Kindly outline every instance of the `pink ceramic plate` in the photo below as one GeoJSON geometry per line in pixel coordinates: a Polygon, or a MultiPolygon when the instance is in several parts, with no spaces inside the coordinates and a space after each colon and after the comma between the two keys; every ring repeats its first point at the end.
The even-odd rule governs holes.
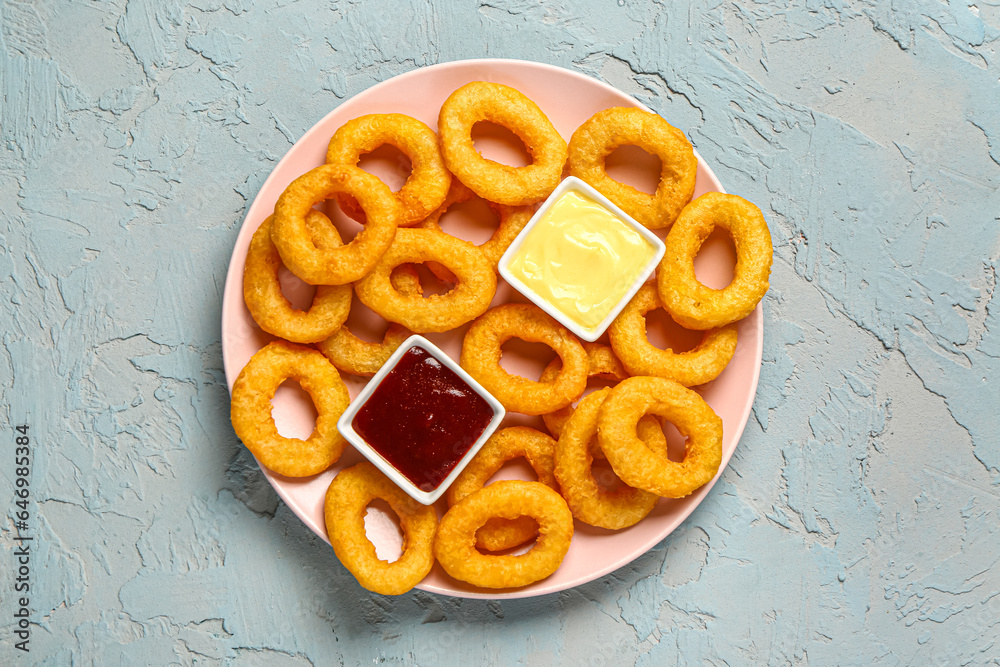
{"type": "MultiPolygon", "coordinates": [[[[641,106],[638,101],[608,85],[571,71],[533,62],[502,60],[474,60],[448,63],[411,71],[379,84],[346,101],[311,128],[275,167],[250,207],[235,245],[225,285],[222,318],[223,359],[229,388],[251,355],[272,339],[255,325],[244,305],[242,295],[244,260],[252,233],[271,212],[279,195],[295,177],[324,162],[328,139],[346,121],[363,114],[393,112],[411,115],[435,128],[440,106],[451,92],[470,81],[483,80],[512,85],[537,103],[567,140],[575,129],[595,112],[613,106],[641,106]]],[[[708,494],[715,480],[684,500],[662,500],[647,518],[629,529],[613,532],[578,524],[572,546],[560,569],[547,579],[519,590],[493,591],[476,588],[450,578],[437,566],[418,588],[432,592],[470,598],[518,598],[553,593],[594,580],[631,562],[670,534],[708,494]]],[[[760,306],[739,325],[739,341],[735,356],[720,378],[698,389],[724,422],[723,468],[732,456],[750,412],[758,380],[762,353],[762,318],[760,306]]],[[[282,477],[262,468],[277,493],[311,530],[326,540],[323,513],[324,494],[330,482],[342,467],[355,464],[361,456],[349,448],[336,467],[312,478],[296,479],[282,477]]],[[[275,396],[273,415],[283,435],[305,438],[312,431],[314,408],[302,390],[284,385],[275,396]]],[[[700,280],[719,288],[730,280],[733,263],[731,244],[712,238],[695,261],[700,280]]],[[[375,507],[366,520],[369,534],[382,558],[394,558],[399,552],[400,537],[396,525],[375,507]]],[[[477,145],[487,157],[513,163],[525,158],[501,132],[477,136],[477,145]]],[[[378,159],[378,150],[364,166],[396,189],[407,173],[392,157],[378,159]]],[[[476,226],[468,213],[448,213],[447,231],[479,243],[492,232],[476,226]]],[[[518,350],[504,352],[504,366],[528,375],[541,372],[528,350],[518,359],[518,350]]],[[[465,327],[451,333],[427,336],[457,360],[465,327]]],[[[708,166],[699,158],[696,196],[708,191],[724,191],[708,166]]],[[[616,164],[611,175],[638,185],[649,176],[627,164],[616,164]]],[[[501,281],[494,304],[526,300],[501,281]]],[[[308,290],[294,278],[286,275],[285,292],[308,300],[308,290]]],[[[540,419],[510,413],[504,424],[527,423],[544,430],[540,419]]],[[[351,226],[333,205],[326,209],[342,229],[351,226]]],[[[684,448],[675,429],[666,427],[673,451],[684,448]]],[[[344,375],[353,397],[365,381],[344,375]]],[[[524,468],[501,469],[498,478],[523,476],[524,468]]]]}

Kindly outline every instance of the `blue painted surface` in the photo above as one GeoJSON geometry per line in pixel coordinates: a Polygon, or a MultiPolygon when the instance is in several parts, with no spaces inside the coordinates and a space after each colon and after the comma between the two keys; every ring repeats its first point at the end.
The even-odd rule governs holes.
{"type": "MultiPolygon", "coordinates": [[[[648,3],[632,1],[467,3],[222,0],[2,1],[0,11],[0,274],[3,278],[0,406],[6,424],[29,420],[39,442],[32,486],[37,506],[35,627],[30,662],[48,665],[474,663],[489,655],[501,664],[998,664],[1000,653],[1000,303],[996,288],[1000,250],[1000,8],[994,0],[833,0],[648,3]],[[686,131],[727,188],[761,205],[772,226],[777,255],[766,310],[764,366],[753,416],[735,457],[710,496],[678,531],[633,564],[592,584],[542,599],[497,603],[447,599],[418,592],[392,599],[367,594],[276,497],[231,432],[219,340],[220,297],[229,255],[246,206],[290,144],[335,105],[381,80],[418,66],[471,57],[517,57],[553,63],[600,78],[634,95],[686,131]]],[[[0,595],[0,662],[14,661],[7,579],[0,595]]],[[[14,466],[0,461],[0,497],[9,498],[14,466]]],[[[12,571],[8,524],[0,548],[0,573],[12,571]]]]}

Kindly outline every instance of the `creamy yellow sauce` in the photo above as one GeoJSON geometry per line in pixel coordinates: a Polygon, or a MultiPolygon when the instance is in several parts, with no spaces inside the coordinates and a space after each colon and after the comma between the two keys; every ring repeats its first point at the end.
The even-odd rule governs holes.
{"type": "Polygon", "coordinates": [[[594,330],[619,302],[655,251],[654,247],[641,235],[604,206],[574,191],[568,191],[560,197],[530,231],[508,265],[507,270],[543,299],[585,329],[594,330]]]}

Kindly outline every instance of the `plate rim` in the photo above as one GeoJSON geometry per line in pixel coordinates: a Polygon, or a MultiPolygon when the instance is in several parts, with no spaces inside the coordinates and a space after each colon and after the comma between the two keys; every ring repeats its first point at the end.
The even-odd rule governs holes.
{"type": "MultiPolygon", "coordinates": [[[[226,275],[221,306],[220,351],[229,394],[239,371],[230,369],[226,362],[225,342],[230,331],[225,315],[232,308],[229,286],[231,280],[243,281],[236,268],[240,263],[238,239],[257,208],[260,196],[277,176],[280,168],[298,146],[309,141],[329,117],[337,113],[339,108],[358,96],[394,83],[435,70],[473,66],[515,66],[541,69],[560,76],[569,76],[628,99],[637,107],[652,113],[656,113],[631,95],[601,80],[580,72],[553,64],[523,59],[475,58],[448,61],[415,68],[383,80],[343,100],[317,121],[296,141],[275,164],[248,207],[237,232],[226,275]]],[[[763,317],[761,300],[750,315],[756,319],[753,353],[757,360],[753,368],[750,384],[749,400],[738,420],[733,450],[727,454],[723,450],[723,458],[718,471],[711,481],[684,499],[685,505],[669,523],[669,527],[641,552],[628,554],[593,572],[584,580],[550,590],[542,590],[532,587],[495,593],[447,589],[421,582],[414,589],[446,596],[473,599],[497,600],[536,597],[554,594],[593,582],[623,567],[647,553],[676,530],[705,499],[725,471],[741,440],[754,405],[763,361],[763,317]]],[[[315,534],[328,543],[327,535],[318,533],[312,521],[300,514],[285,489],[274,484],[267,469],[258,460],[257,464],[271,487],[299,520],[315,534]]],[[[694,150],[695,156],[722,193],[726,191],[708,163],[694,150]]]]}

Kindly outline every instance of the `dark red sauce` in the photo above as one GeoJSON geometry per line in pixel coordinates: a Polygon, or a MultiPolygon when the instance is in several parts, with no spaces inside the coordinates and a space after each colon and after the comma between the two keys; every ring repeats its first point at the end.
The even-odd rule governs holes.
{"type": "Polygon", "coordinates": [[[354,417],[353,429],[396,469],[423,491],[431,491],[438,487],[482,434],[493,417],[493,408],[455,373],[422,348],[414,347],[403,354],[396,366],[389,372],[354,417]]]}

